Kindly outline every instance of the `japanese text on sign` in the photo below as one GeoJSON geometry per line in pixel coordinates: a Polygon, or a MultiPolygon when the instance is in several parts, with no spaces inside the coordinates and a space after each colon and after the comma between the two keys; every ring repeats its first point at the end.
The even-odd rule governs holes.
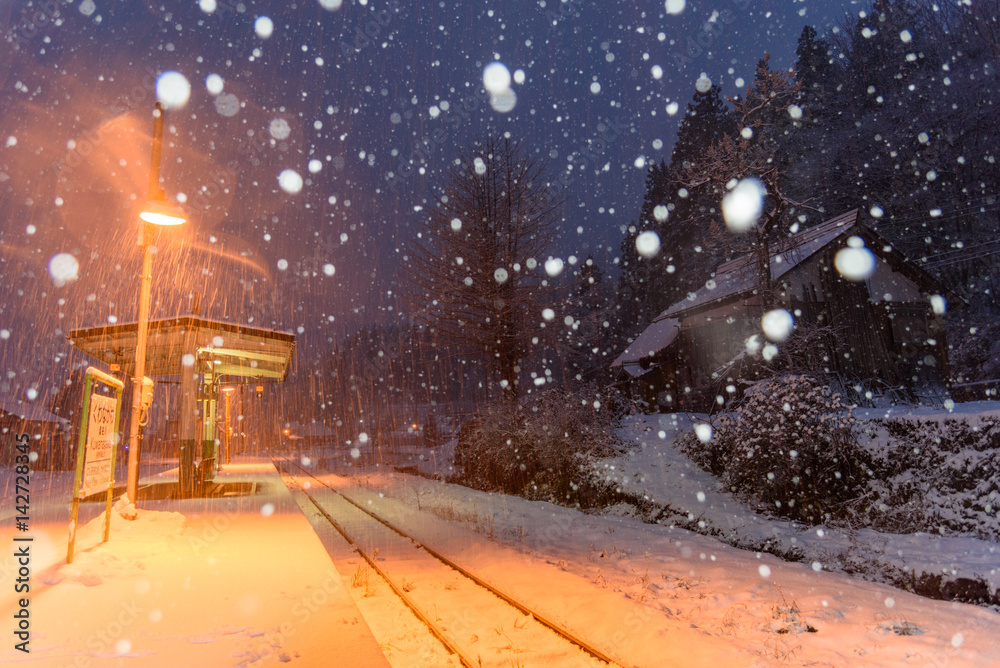
{"type": "Polygon", "coordinates": [[[114,398],[93,394],[91,398],[91,402],[88,426],[83,481],[80,492],[81,497],[106,491],[112,479],[111,462],[112,450],[115,446],[115,436],[114,423],[116,404],[114,398]]]}

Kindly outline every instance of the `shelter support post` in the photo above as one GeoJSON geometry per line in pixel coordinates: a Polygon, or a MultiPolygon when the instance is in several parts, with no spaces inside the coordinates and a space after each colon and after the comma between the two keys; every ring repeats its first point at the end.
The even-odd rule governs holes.
{"type": "MultiPolygon", "coordinates": [[[[179,493],[182,498],[189,498],[193,495],[194,489],[195,467],[194,463],[196,446],[198,441],[197,428],[198,415],[197,404],[198,382],[199,372],[196,364],[184,365],[182,358],[181,370],[181,404],[179,434],[179,493]]],[[[185,337],[184,357],[190,360],[189,355],[196,356],[196,346],[185,337]]]]}
{"type": "Polygon", "coordinates": [[[217,408],[218,404],[217,397],[218,387],[213,369],[208,368],[205,372],[203,378],[202,431],[202,442],[201,455],[203,460],[211,460],[211,465],[205,473],[205,480],[213,480],[217,472],[218,459],[217,454],[217,408]]]}

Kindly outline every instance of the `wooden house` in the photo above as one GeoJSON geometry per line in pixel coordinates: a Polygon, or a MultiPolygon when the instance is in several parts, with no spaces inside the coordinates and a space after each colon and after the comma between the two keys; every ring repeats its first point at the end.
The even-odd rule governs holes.
{"type": "Polygon", "coordinates": [[[846,388],[860,387],[891,390],[897,396],[917,397],[945,386],[948,373],[943,313],[948,294],[929,274],[892,247],[883,237],[860,221],[857,209],[775,242],[770,249],[771,295],[767,304],[762,296],[760,271],[754,257],[742,256],[720,266],[706,285],[660,314],[611,364],[619,383],[630,388],[634,396],[661,410],[708,410],[714,403],[726,401],[739,391],[739,380],[751,380],[759,371],[761,350],[766,341],[760,324],[764,312],[782,307],[793,316],[796,330],[818,332],[810,353],[820,371],[846,388]],[[868,249],[861,256],[874,266],[854,281],[844,277],[836,266],[837,253],[851,246],[868,249]]]}

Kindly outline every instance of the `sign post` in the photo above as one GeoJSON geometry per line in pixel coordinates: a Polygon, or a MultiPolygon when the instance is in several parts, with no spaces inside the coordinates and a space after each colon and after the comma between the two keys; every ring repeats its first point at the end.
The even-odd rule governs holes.
{"type": "Polygon", "coordinates": [[[90,495],[106,490],[106,506],[103,541],[107,541],[109,537],[114,481],[115,453],[117,449],[120,412],[124,382],[93,367],[88,367],[86,372],[81,417],[80,433],[77,454],[68,547],[67,563],[72,563],[73,559],[80,499],[90,495]],[[115,389],[115,398],[92,394],[95,380],[115,389]]]}

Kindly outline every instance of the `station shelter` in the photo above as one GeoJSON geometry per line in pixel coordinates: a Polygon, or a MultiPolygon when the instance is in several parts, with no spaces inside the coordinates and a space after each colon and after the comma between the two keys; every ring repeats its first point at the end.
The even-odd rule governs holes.
{"type": "MultiPolygon", "coordinates": [[[[181,389],[179,417],[179,495],[190,497],[201,482],[214,480],[220,464],[220,443],[228,455],[230,433],[219,433],[220,396],[224,388],[282,382],[286,379],[295,351],[294,334],[192,316],[149,320],[145,368],[147,376],[161,382],[179,382],[181,389]],[[200,461],[196,467],[195,460],[199,453],[200,461]]],[[[73,330],[66,336],[73,346],[90,356],[109,365],[115,365],[130,377],[134,372],[138,323],[123,323],[73,330]]]]}

